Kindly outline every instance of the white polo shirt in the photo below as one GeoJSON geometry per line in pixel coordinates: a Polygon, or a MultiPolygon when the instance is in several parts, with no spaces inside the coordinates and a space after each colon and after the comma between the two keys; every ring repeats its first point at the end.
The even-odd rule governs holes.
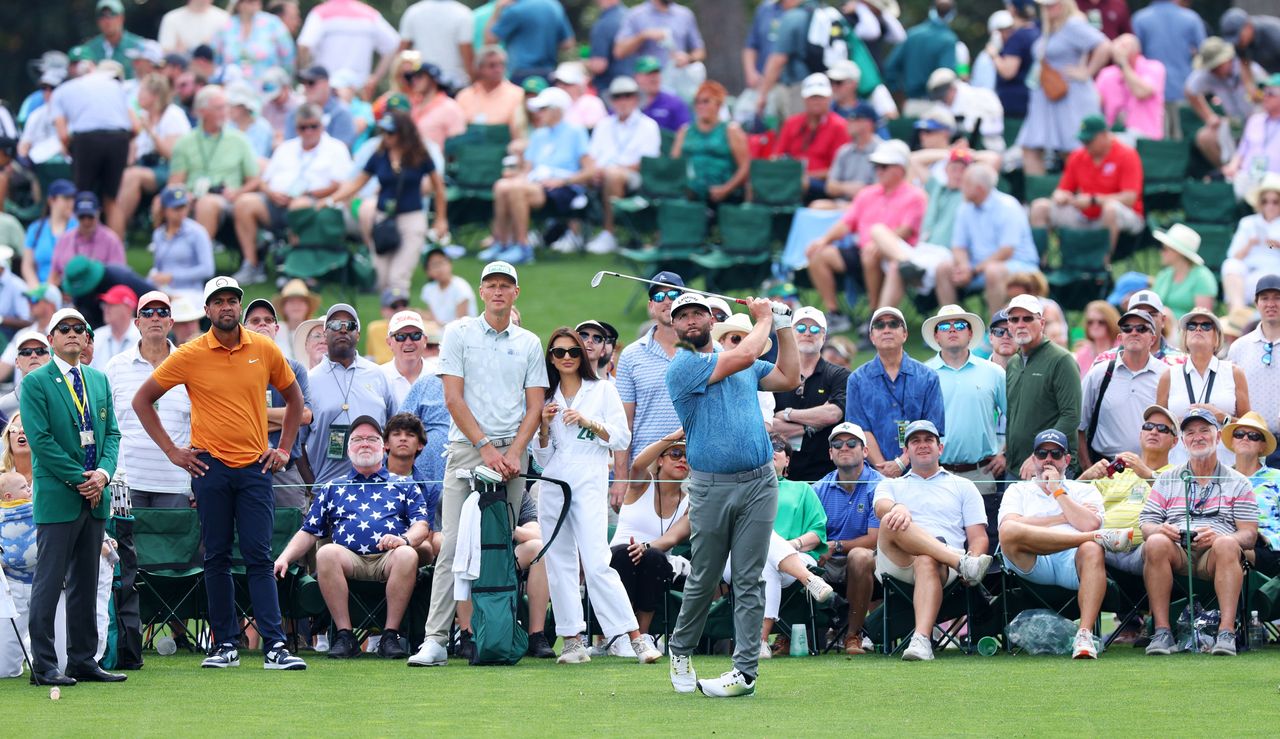
{"type": "MultiPolygon", "coordinates": [[[[185,470],[172,464],[143,428],[131,404],[139,388],[152,374],[154,367],[140,355],[137,341],[108,361],[105,371],[110,384],[115,413],[121,436],[117,473],[126,471],[128,486],[141,491],[190,495],[191,477],[185,470]]],[[[162,396],[156,406],[163,427],[177,447],[190,445],[191,405],[186,385],[177,385],[162,396]]],[[[170,353],[177,349],[170,343],[170,353]]]]}
{"type": "MultiPolygon", "coordinates": [[[[475,317],[456,320],[446,326],[442,344],[438,374],[442,376],[456,376],[464,379],[464,400],[484,435],[493,440],[514,437],[526,413],[525,388],[538,387],[547,388],[549,384],[540,340],[536,335],[512,323],[500,333],[489,325],[484,315],[475,317]]],[[[470,442],[451,418],[448,438],[450,442],[470,442]]]]}
{"type": "Polygon", "coordinates": [[[353,165],[350,154],[342,143],[325,132],[315,147],[304,151],[300,137],[287,139],[276,148],[263,174],[263,181],[267,190],[286,194],[295,197],[344,181],[353,165]]]}
{"type": "Polygon", "coordinates": [[[965,528],[972,525],[987,525],[987,518],[981,496],[973,482],[940,468],[935,474],[925,479],[912,470],[899,478],[886,478],[878,484],[873,501],[873,505],[881,500],[888,500],[906,505],[913,522],[925,529],[930,535],[943,538],[948,546],[963,549],[966,541],[965,528]]]}

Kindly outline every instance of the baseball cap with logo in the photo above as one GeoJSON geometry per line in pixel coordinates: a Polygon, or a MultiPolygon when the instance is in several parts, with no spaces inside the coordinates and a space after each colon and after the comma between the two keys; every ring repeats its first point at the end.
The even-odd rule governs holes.
{"type": "Polygon", "coordinates": [[[1179,429],[1184,429],[1188,422],[1194,420],[1201,420],[1207,422],[1216,429],[1221,428],[1218,420],[1212,412],[1204,408],[1192,408],[1181,420],[1179,424],[1179,429]]]}
{"type": "Polygon", "coordinates": [[[203,294],[204,305],[207,305],[210,299],[217,293],[226,291],[235,293],[239,298],[243,298],[244,292],[235,279],[227,276],[216,276],[206,282],[204,287],[203,294]]]}
{"type": "Polygon", "coordinates": [[[1148,306],[1162,312],[1165,306],[1162,300],[1158,294],[1152,290],[1140,290],[1131,296],[1127,306],[1127,310],[1132,310],[1141,306],[1148,306]]]}
{"type": "MultiPolygon", "coordinates": [[[[685,283],[680,275],[674,272],[668,271],[661,271],[652,278],[653,282],[661,283],[679,288],[685,287],[685,283]]],[[[648,289],[648,295],[651,301],[655,294],[666,291],[673,288],[657,285],[650,285],[648,289]]]]}
{"type": "Polygon", "coordinates": [[[686,292],[681,295],[673,302],[671,312],[672,318],[675,318],[678,312],[687,307],[701,307],[710,315],[711,309],[704,297],[699,294],[690,292],[686,292]]]}
{"type": "Polygon", "coordinates": [[[1056,429],[1046,429],[1037,434],[1034,441],[1033,448],[1038,448],[1045,444],[1052,444],[1057,446],[1063,450],[1068,450],[1067,438],[1062,432],[1056,429]]]}
{"type": "Polygon", "coordinates": [[[852,435],[865,445],[866,441],[865,434],[862,428],[857,424],[845,421],[835,426],[829,434],[828,439],[833,441],[837,436],[845,434],[852,435]]]}
{"type": "Polygon", "coordinates": [[[509,277],[515,285],[519,285],[516,267],[507,262],[503,261],[494,261],[486,265],[482,271],[480,280],[482,281],[493,275],[499,275],[509,277]]]}
{"type": "Polygon", "coordinates": [[[76,194],[74,202],[74,214],[79,217],[96,215],[99,209],[99,201],[96,194],[90,191],[82,191],[76,194]]]}
{"type": "Polygon", "coordinates": [[[411,310],[404,310],[398,312],[392,316],[388,323],[387,336],[392,336],[405,328],[416,328],[425,333],[426,329],[425,324],[421,316],[417,311],[411,310]]]}
{"type": "Polygon", "coordinates": [[[832,94],[831,82],[825,73],[814,73],[804,79],[801,88],[801,93],[803,98],[816,97],[830,97],[832,94]]]}
{"type": "Polygon", "coordinates": [[[823,312],[816,307],[808,306],[800,308],[794,312],[793,319],[793,325],[798,325],[801,320],[809,320],[813,322],[825,331],[827,328],[827,321],[823,312]]]}

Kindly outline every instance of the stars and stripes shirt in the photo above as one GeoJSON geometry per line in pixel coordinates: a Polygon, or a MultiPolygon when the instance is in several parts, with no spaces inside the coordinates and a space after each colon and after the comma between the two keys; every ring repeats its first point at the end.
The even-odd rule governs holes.
{"type": "Polygon", "coordinates": [[[362,475],[351,469],[349,474],[320,487],[301,529],[319,538],[327,538],[358,554],[379,554],[378,543],[384,535],[403,536],[414,523],[428,521],[426,504],[417,485],[402,478],[395,478],[384,468],[368,476],[362,475]]]}

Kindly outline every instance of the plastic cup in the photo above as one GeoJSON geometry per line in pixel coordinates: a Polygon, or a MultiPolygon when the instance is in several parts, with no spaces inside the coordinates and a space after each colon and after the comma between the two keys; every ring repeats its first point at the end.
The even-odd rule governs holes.
{"type": "Polygon", "coordinates": [[[155,646],[158,653],[163,656],[169,656],[175,654],[177,650],[176,640],[168,636],[162,636],[156,639],[155,646]]]}
{"type": "Polygon", "coordinates": [[[797,624],[792,627],[790,646],[790,656],[796,657],[809,656],[808,642],[807,637],[807,627],[803,624],[797,624]]]}
{"type": "Polygon", "coordinates": [[[995,637],[989,636],[985,636],[980,639],[977,646],[979,654],[989,657],[995,655],[999,650],[999,642],[995,637]]]}

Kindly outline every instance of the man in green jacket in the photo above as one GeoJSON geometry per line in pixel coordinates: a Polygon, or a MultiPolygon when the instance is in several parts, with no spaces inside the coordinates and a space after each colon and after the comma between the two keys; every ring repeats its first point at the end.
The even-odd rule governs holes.
{"type": "MultiPolygon", "coordinates": [[[[1007,476],[1012,479],[1030,479],[1035,473],[1033,441],[1040,430],[1054,428],[1067,436],[1071,457],[1076,458],[1076,434],[1081,412],[1081,383],[1078,365],[1071,354],[1045,337],[1043,310],[1040,299],[1025,293],[1012,299],[1007,309],[1010,330],[1019,349],[1018,354],[1011,358],[1006,369],[1008,419],[1006,437],[1007,476]]],[[[1073,468],[1071,477],[1079,471],[1073,468]]]]}
{"type": "Polygon", "coordinates": [[[29,613],[34,685],[75,685],[77,681],[118,682],[127,676],[103,671],[94,658],[98,642],[96,612],[99,560],[110,503],[106,488],[116,468],[120,434],[115,417],[109,384],[104,374],[79,361],[92,332],[84,317],[74,309],[61,309],[52,316],[48,336],[55,359],[24,378],[20,404],[24,428],[32,450],[34,519],[37,529],[37,559],[32,588],[29,613]],[[67,666],[65,674],[59,670],[54,638],[55,611],[66,583],[67,666]]]}
{"type": "Polygon", "coordinates": [[[140,49],[145,39],[124,29],[124,8],[121,0],[99,0],[96,4],[96,20],[100,33],[88,40],[82,45],[90,60],[97,62],[109,59],[119,62],[123,68],[126,79],[134,79],[133,67],[128,52],[135,49],[140,49]]]}

